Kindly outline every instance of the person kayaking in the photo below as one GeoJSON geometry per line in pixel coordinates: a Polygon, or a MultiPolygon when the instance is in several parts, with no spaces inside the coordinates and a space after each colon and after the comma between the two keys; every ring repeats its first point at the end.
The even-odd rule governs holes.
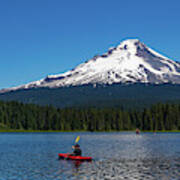
{"type": "Polygon", "coordinates": [[[74,150],[72,154],[70,155],[77,156],[81,156],[82,154],[82,150],[80,149],[80,145],[78,144],[76,144],[73,146],[72,147],[74,150]]]}

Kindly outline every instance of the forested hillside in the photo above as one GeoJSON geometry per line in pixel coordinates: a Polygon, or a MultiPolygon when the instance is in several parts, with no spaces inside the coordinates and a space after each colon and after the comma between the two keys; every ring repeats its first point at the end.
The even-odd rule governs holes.
{"type": "Polygon", "coordinates": [[[160,102],[165,103],[169,102],[173,102],[180,103],[180,85],[166,84],[161,84],[157,85],[153,84],[114,84],[110,85],[97,85],[94,88],[93,85],[88,85],[67,87],[57,88],[35,88],[26,90],[22,90],[14,91],[2,94],[0,94],[0,100],[7,101],[17,101],[30,104],[29,103],[41,105],[50,105],[54,106],[58,108],[73,107],[87,107],[107,108],[105,107],[111,108],[124,106],[122,107],[130,109],[136,109],[134,108],[140,109],[145,107],[149,107],[153,104],[160,102]]]}
{"type": "Polygon", "coordinates": [[[126,110],[122,108],[63,108],[61,109],[50,106],[46,106],[42,107],[37,105],[31,104],[24,104],[16,102],[4,102],[0,101],[0,129],[7,130],[11,129],[24,130],[49,130],[72,131],[109,131],[134,130],[135,128],[139,128],[142,130],[180,130],[180,104],[162,104],[158,103],[148,108],[141,110],[126,110]]]}

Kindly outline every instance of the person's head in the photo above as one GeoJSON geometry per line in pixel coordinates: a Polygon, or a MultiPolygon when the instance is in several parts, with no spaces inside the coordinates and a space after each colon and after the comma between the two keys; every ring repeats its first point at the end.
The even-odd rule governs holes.
{"type": "Polygon", "coordinates": [[[80,145],[79,144],[75,144],[74,148],[75,147],[77,149],[81,148],[80,147],[80,145]]]}

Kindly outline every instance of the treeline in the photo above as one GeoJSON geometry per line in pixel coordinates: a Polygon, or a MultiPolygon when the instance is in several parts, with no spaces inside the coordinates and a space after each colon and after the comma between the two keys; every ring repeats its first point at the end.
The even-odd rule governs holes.
{"type": "Polygon", "coordinates": [[[149,130],[153,131],[160,130],[180,130],[180,104],[163,104],[159,103],[148,108],[144,108],[143,110],[126,110],[122,108],[69,108],[65,108],[61,109],[50,106],[40,106],[32,104],[24,104],[16,102],[0,102],[0,129],[6,129],[29,130],[50,130],[73,131],[110,131],[133,130],[137,128],[141,130],[149,130]]]}

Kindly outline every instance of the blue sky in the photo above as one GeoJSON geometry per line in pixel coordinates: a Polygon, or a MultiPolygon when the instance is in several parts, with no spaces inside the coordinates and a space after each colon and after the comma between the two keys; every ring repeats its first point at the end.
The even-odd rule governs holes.
{"type": "Polygon", "coordinates": [[[43,78],[49,74],[55,74],[63,72],[72,68],[97,54],[101,54],[107,51],[109,47],[118,45],[123,40],[127,38],[138,38],[147,45],[153,48],[159,52],[177,61],[180,61],[180,1],[176,0],[167,1],[161,0],[153,0],[149,1],[141,0],[76,0],[0,0],[0,89],[19,85],[43,78]]]}

